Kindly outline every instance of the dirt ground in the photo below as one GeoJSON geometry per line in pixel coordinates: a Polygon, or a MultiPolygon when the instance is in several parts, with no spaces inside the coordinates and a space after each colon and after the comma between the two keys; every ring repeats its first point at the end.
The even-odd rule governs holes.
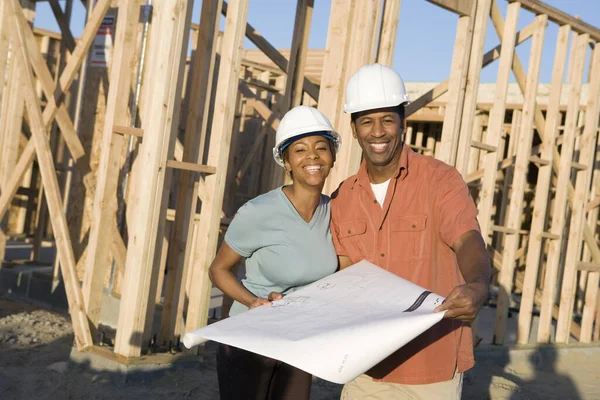
{"type": "MultiPolygon", "coordinates": [[[[126,376],[120,373],[93,368],[87,363],[70,361],[70,357],[73,334],[68,316],[18,299],[12,296],[0,295],[0,399],[125,399],[132,400],[193,398],[198,399],[218,399],[215,363],[215,344],[208,343],[203,362],[172,365],[161,370],[131,373],[126,376]]],[[[488,351],[479,351],[477,355],[478,365],[464,377],[463,399],[600,399],[600,353],[594,348],[582,349],[579,353],[548,348],[530,351],[519,357],[510,356],[507,350],[498,348],[488,351]]],[[[338,399],[341,386],[315,379],[312,392],[312,399],[338,399]]]]}

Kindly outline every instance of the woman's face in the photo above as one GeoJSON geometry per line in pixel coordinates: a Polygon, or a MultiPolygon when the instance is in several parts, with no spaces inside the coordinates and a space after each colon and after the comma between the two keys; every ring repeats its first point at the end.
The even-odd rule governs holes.
{"type": "Polygon", "coordinates": [[[305,184],[311,186],[319,186],[322,188],[329,173],[334,164],[333,147],[331,141],[322,136],[317,135],[304,137],[293,142],[285,151],[284,157],[286,170],[291,173],[294,183],[305,184]]]}

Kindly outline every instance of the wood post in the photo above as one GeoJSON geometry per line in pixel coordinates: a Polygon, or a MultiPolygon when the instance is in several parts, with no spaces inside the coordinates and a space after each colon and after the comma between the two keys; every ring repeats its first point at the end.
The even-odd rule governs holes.
{"type": "Polygon", "coordinates": [[[150,34],[151,39],[147,54],[149,62],[145,74],[145,81],[153,81],[152,85],[146,86],[143,93],[144,107],[142,115],[142,127],[144,131],[143,143],[138,155],[139,161],[144,167],[144,174],[137,174],[133,183],[134,193],[133,202],[136,208],[135,217],[129,230],[127,258],[115,345],[115,353],[128,357],[140,356],[145,332],[146,322],[153,319],[158,273],[155,260],[155,253],[160,250],[160,246],[156,246],[157,241],[162,240],[166,214],[168,190],[164,189],[167,158],[173,148],[178,129],[179,111],[181,102],[181,90],[189,33],[190,20],[193,2],[186,0],[163,0],[153,3],[153,21],[150,34]]]}
{"type": "Polygon", "coordinates": [[[477,105],[477,97],[484,54],[484,48],[491,5],[491,0],[477,0],[476,5],[470,54],[468,66],[468,73],[466,79],[466,85],[464,97],[464,104],[462,108],[462,116],[460,120],[460,129],[458,133],[458,139],[455,166],[464,178],[467,174],[470,148],[473,135],[473,127],[477,105]]]}
{"type": "Polygon", "coordinates": [[[519,344],[526,344],[529,339],[533,307],[543,242],[545,239],[541,236],[545,229],[546,218],[552,174],[552,160],[554,153],[555,142],[560,122],[560,97],[562,89],[565,68],[567,60],[567,51],[571,29],[569,25],[560,26],[555,48],[555,52],[551,86],[551,91],[545,124],[544,135],[540,150],[540,159],[549,160],[548,164],[539,166],[529,239],[526,260],[526,266],[518,323],[518,331],[517,340],[519,344]]]}
{"type": "MultiPolygon", "coordinates": [[[[323,101],[319,101],[319,108],[323,102],[336,102],[335,107],[338,115],[333,117],[332,122],[340,135],[343,145],[337,155],[335,165],[329,176],[324,190],[329,193],[335,190],[344,179],[357,172],[360,165],[362,151],[358,143],[353,138],[350,122],[350,116],[343,111],[344,88],[347,81],[361,66],[375,62],[375,39],[379,34],[380,28],[378,24],[381,11],[381,0],[368,0],[360,3],[361,7],[359,13],[357,8],[348,2],[339,5],[335,0],[332,4],[329,32],[327,36],[332,35],[331,43],[328,37],[327,47],[328,51],[323,70],[328,72],[329,62],[344,63],[343,70],[333,69],[334,74],[344,72],[335,86],[336,90],[335,97],[323,97],[323,101]],[[331,47],[337,45],[344,46],[344,61],[329,59],[333,53],[331,47]],[[349,36],[344,33],[333,32],[341,24],[350,23],[349,36]],[[351,7],[353,11],[347,9],[351,7]]],[[[331,117],[330,111],[321,109],[327,115],[331,117]]]]}
{"type": "MultiPolygon", "coordinates": [[[[575,172],[576,176],[575,192],[571,210],[571,218],[567,249],[564,263],[565,267],[563,275],[560,302],[559,316],[557,325],[556,342],[564,343],[569,341],[569,328],[572,318],[572,313],[575,294],[577,271],[577,265],[579,261],[582,248],[583,227],[586,222],[586,213],[585,206],[589,200],[591,178],[592,178],[595,149],[598,133],[600,90],[600,49],[595,46],[592,56],[591,78],[588,90],[588,100],[586,110],[586,118],[583,133],[579,138],[579,163],[587,167],[575,172]]],[[[593,292],[598,290],[598,273],[588,275],[590,294],[587,302],[595,304],[593,292]]],[[[587,324],[585,332],[586,334],[585,341],[591,341],[591,324],[587,324]]],[[[581,57],[585,61],[585,51],[581,57]]],[[[574,72],[574,80],[579,76],[574,72]]]]}
{"type": "Polygon", "coordinates": [[[13,17],[14,25],[13,35],[14,53],[20,67],[22,83],[25,89],[24,94],[28,117],[41,174],[43,184],[46,190],[46,196],[51,220],[55,233],[57,250],[60,261],[65,282],[65,287],[75,334],[75,342],[79,350],[93,345],[86,315],[83,306],[83,300],[76,274],[76,265],[71,246],[66,217],[61,207],[62,203],[58,184],[54,168],[54,164],[39,101],[35,93],[34,81],[27,50],[25,46],[24,30],[25,25],[17,13],[21,11],[17,0],[10,0],[7,3],[13,17]]]}
{"type": "Polygon", "coordinates": [[[216,252],[227,169],[230,147],[231,129],[233,122],[235,105],[237,100],[238,82],[240,73],[244,32],[247,24],[248,0],[229,0],[224,34],[220,54],[220,62],[214,112],[209,147],[207,164],[217,168],[216,174],[206,176],[205,183],[208,196],[203,200],[197,240],[193,257],[192,286],[193,290],[190,295],[185,332],[195,330],[207,323],[211,283],[208,277],[208,269],[216,252]]]}
{"type": "MultiPolygon", "coordinates": [[[[516,149],[516,158],[512,181],[512,191],[505,226],[518,232],[521,228],[523,205],[523,200],[527,183],[527,176],[533,137],[533,120],[535,108],[545,31],[547,20],[547,15],[538,15],[536,19],[536,30],[532,40],[526,89],[524,93],[524,105],[516,149]]],[[[500,293],[499,291],[496,313],[495,331],[494,336],[496,344],[503,344],[510,301],[510,296],[512,292],[516,255],[520,242],[520,234],[505,235],[502,266],[499,277],[500,293]]],[[[518,135],[516,131],[510,135],[518,135]]]]}
{"type": "MultiPolygon", "coordinates": [[[[193,246],[192,235],[197,204],[198,182],[199,174],[188,171],[181,171],[179,175],[176,214],[167,265],[167,273],[162,314],[161,330],[159,337],[161,342],[168,341],[183,333],[183,316],[185,304],[185,281],[191,261],[193,246]]],[[[201,139],[206,133],[209,103],[214,72],[216,49],[215,45],[218,32],[222,0],[204,0],[202,6],[200,25],[190,88],[187,98],[189,99],[184,140],[183,161],[201,163],[204,150],[201,146],[201,139]]]]}
{"type": "MultiPolygon", "coordinates": [[[[554,201],[554,207],[552,211],[552,219],[551,228],[553,233],[561,236],[555,240],[551,240],[548,251],[548,258],[545,276],[543,299],[540,315],[538,341],[542,343],[550,342],[552,313],[558,288],[557,276],[558,278],[560,256],[563,239],[562,235],[566,222],[566,210],[568,198],[568,191],[564,189],[570,183],[571,167],[575,141],[577,119],[578,115],[586,49],[589,41],[589,34],[573,35],[571,58],[569,62],[570,76],[569,82],[570,86],[569,100],[566,118],[560,157],[560,166],[558,174],[557,189],[554,201]]],[[[566,342],[563,336],[562,341],[566,342]]]]}
{"type": "MultiPolygon", "coordinates": [[[[516,29],[520,7],[519,3],[511,3],[508,7],[506,22],[503,33],[502,44],[502,49],[499,62],[498,74],[496,84],[496,92],[493,106],[491,110],[486,140],[487,144],[498,147],[500,143],[501,133],[503,125],[506,106],[506,98],[515,48],[515,43],[516,29]]],[[[479,213],[478,217],[483,237],[486,241],[491,230],[492,218],[492,210],[497,169],[501,156],[500,152],[496,151],[492,151],[485,154],[484,169],[484,175],[482,184],[481,199],[479,203],[479,213]]]]}
{"type": "MultiPolygon", "coordinates": [[[[83,290],[87,314],[93,329],[98,327],[104,284],[104,278],[109,267],[109,252],[112,235],[116,234],[112,228],[116,223],[116,194],[118,183],[121,150],[124,143],[123,136],[114,134],[113,129],[114,125],[130,126],[130,117],[128,111],[131,87],[131,67],[134,61],[133,59],[139,12],[138,2],[128,1],[120,3],[116,32],[115,44],[110,75],[110,86],[108,94],[104,129],[102,139],[102,151],[97,174],[96,188],[90,232],[87,249],[86,264],[83,286],[83,290]]],[[[93,13],[98,11],[97,5],[93,13]]]]}
{"type": "MultiPolygon", "coordinates": [[[[448,93],[440,146],[436,147],[436,158],[450,165],[455,165],[458,147],[461,119],[463,113],[467,78],[469,72],[471,47],[474,35],[474,29],[476,2],[472,2],[469,15],[459,16],[456,32],[456,36],[451,69],[451,73],[448,85],[448,93]]],[[[480,69],[480,63],[476,63],[475,68],[480,69]]],[[[483,35],[485,38],[485,31],[483,35]]]]}

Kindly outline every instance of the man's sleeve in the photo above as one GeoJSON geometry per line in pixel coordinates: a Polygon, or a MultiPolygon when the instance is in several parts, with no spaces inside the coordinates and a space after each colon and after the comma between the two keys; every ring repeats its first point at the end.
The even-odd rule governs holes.
{"type": "Polygon", "coordinates": [[[339,237],[340,230],[337,221],[337,216],[334,211],[335,207],[333,200],[331,206],[331,210],[330,229],[332,234],[332,238],[335,249],[338,256],[348,256],[347,251],[341,243],[339,237]]]}
{"type": "Polygon", "coordinates": [[[234,251],[243,257],[248,257],[262,246],[262,237],[259,224],[259,217],[257,214],[256,206],[247,203],[239,209],[237,213],[231,222],[226,232],[224,240],[234,251]]]}
{"type": "Polygon", "coordinates": [[[477,220],[477,210],[466,184],[459,173],[454,167],[441,173],[438,180],[437,191],[437,206],[440,224],[439,228],[442,239],[451,247],[462,235],[471,230],[480,231],[479,224],[477,220]]]}

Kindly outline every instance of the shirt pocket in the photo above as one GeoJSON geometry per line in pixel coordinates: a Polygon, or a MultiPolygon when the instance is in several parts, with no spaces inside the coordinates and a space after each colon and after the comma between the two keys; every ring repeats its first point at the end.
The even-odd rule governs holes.
{"type": "Polygon", "coordinates": [[[418,261],[424,259],[429,258],[429,246],[427,240],[428,235],[427,224],[427,215],[411,215],[394,218],[391,222],[392,240],[391,244],[392,252],[392,259],[399,261],[418,261]]]}
{"type": "Polygon", "coordinates": [[[367,227],[367,220],[355,220],[353,221],[348,221],[340,223],[340,241],[346,251],[353,262],[357,262],[365,258],[366,258],[366,243],[365,243],[367,227]]]}

